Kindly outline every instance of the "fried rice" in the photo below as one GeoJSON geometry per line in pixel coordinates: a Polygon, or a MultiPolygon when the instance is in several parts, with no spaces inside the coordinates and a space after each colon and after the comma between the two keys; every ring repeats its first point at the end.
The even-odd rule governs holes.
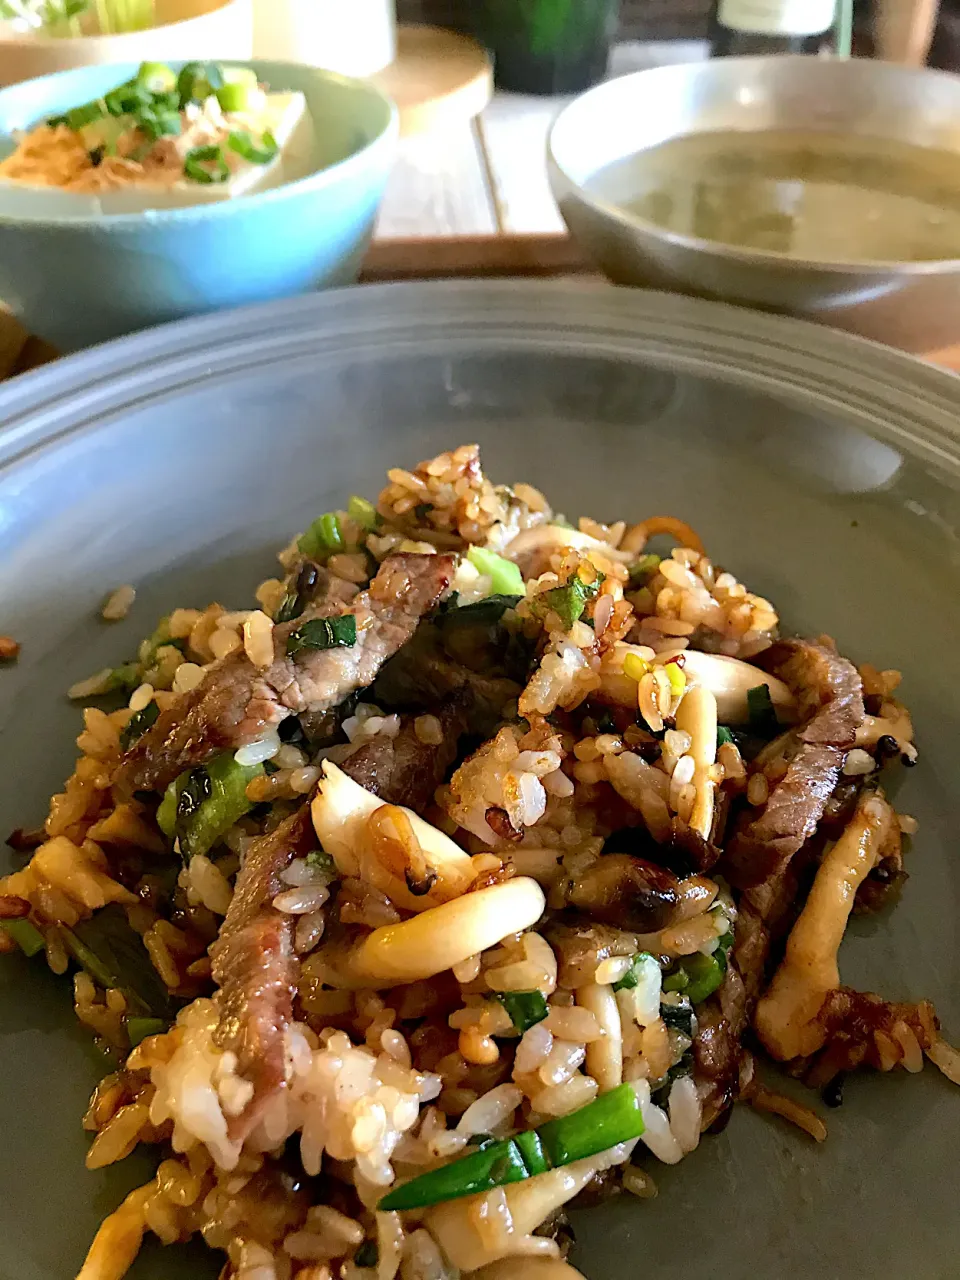
{"type": "MultiPolygon", "coordinates": [[[[76,1015],[114,1061],[84,1116],[92,1170],[122,1160],[141,1144],[156,1148],[158,1172],[103,1222],[78,1280],[121,1280],[148,1231],[169,1245],[197,1235],[225,1256],[223,1280],[428,1280],[480,1272],[485,1280],[570,1279],[566,1210],[620,1193],[655,1196],[657,1164],[680,1162],[738,1101],[788,1120],[820,1142],[827,1130],[819,1113],[758,1083],[745,1040],[814,1088],[829,1091],[854,1068],[921,1070],[925,1057],[960,1084],[960,1062],[927,1001],[898,1004],[842,986],[836,956],[851,912],[884,908],[904,882],[904,846],[918,825],[885,798],[882,771],[917,763],[910,714],[897,697],[899,673],[849,663],[829,638],[783,639],[775,607],[710,560],[696,531],[676,517],[569,525],[530,484],[495,485],[483,474],[478,448],[467,444],[409,470],[393,469],[376,505],[359,498],[320,518],[280,553],[280,573],[259,586],[254,609],[177,607],[126,662],[73,686],[73,698],[125,697],[120,709],[85,708],[77,764],[41,828],[9,837],[23,865],[0,882],[0,950],[42,951],[55,974],[73,970],[76,1015]],[[478,1184],[464,1179],[482,1152],[530,1151],[524,1136],[554,1155],[509,1177],[495,1164],[478,1184]],[[599,1124],[601,1099],[631,1116],[629,1132],[599,1124]]],[[[112,594],[103,616],[121,618],[136,595],[129,585],[112,594]]]]}

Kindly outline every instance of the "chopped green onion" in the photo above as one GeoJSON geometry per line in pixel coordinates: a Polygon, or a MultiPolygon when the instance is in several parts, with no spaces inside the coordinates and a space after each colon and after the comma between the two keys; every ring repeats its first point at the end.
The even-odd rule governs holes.
{"type": "Polygon", "coordinates": [[[132,743],[142,736],[146,731],[157,719],[160,713],[157,703],[153,700],[130,718],[120,735],[120,744],[122,751],[126,752],[132,743]]]}
{"type": "Polygon", "coordinates": [[[682,697],[686,689],[686,676],[681,666],[676,661],[670,661],[665,664],[664,669],[668,679],[672,695],[678,697],[682,697]]]}
{"type": "Polygon", "coordinates": [[[522,1035],[531,1027],[544,1020],[548,1015],[548,1006],[545,998],[539,990],[515,992],[497,992],[496,996],[510,1017],[516,1031],[522,1035]]]}
{"type": "Polygon", "coordinates": [[[167,1024],[163,1019],[150,1017],[127,1017],[126,1022],[126,1029],[131,1049],[135,1048],[147,1037],[160,1034],[166,1029],[167,1024]]]}
{"type": "Polygon", "coordinates": [[[176,89],[178,80],[177,75],[168,65],[158,62],[145,61],[140,66],[137,77],[137,82],[142,85],[152,94],[159,94],[168,92],[176,89]]]}
{"type": "Polygon", "coordinates": [[[242,112],[250,108],[252,97],[251,89],[247,85],[240,83],[226,83],[216,91],[217,99],[222,110],[227,113],[236,112],[242,112]]]}
{"type": "Polygon", "coordinates": [[[289,656],[306,649],[323,650],[339,647],[350,647],[356,643],[357,638],[356,617],[351,613],[332,618],[312,619],[301,626],[287,638],[286,651],[289,656]]]}
{"type": "Polygon", "coordinates": [[[221,68],[215,63],[190,62],[183,67],[178,76],[176,85],[181,107],[185,106],[190,102],[201,103],[223,86],[224,80],[221,68]]]}
{"type": "Polygon", "coordinates": [[[104,103],[100,99],[72,109],[66,115],[66,122],[72,130],[79,131],[85,126],[101,119],[106,113],[104,103]]]}
{"type": "Polygon", "coordinates": [[[661,1003],[660,1014],[663,1021],[668,1028],[676,1030],[685,1035],[692,1037],[693,1031],[693,1011],[691,1005],[689,1003],[673,1004],[661,1003]]]}
{"type": "Polygon", "coordinates": [[[112,670],[110,680],[110,691],[119,690],[131,691],[139,685],[140,679],[138,663],[124,663],[112,670]]]}
{"type": "Polygon", "coordinates": [[[144,107],[134,117],[138,127],[151,141],[155,141],[164,136],[178,136],[182,131],[182,122],[179,112],[163,108],[144,107]]]}
{"type": "Polygon", "coordinates": [[[45,947],[44,938],[38,929],[27,919],[7,919],[0,922],[0,926],[17,944],[22,952],[28,957],[33,957],[45,947]]]}
{"type": "Polygon", "coordinates": [[[253,807],[246,795],[246,787],[251,780],[264,772],[264,764],[238,765],[233,752],[227,751],[215,757],[206,766],[184,772],[169,786],[157,811],[157,822],[164,834],[179,841],[180,854],[186,863],[194,856],[207,853],[237,821],[253,807]]]}
{"type": "Polygon", "coordinates": [[[342,551],[345,545],[337,515],[333,513],[325,513],[312,523],[298,540],[297,545],[301,552],[312,559],[320,559],[329,554],[342,551]]]}
{"type": "Polygon", "coordinates": [[[777,732],[778,723],[769,688],[766,684],[761,684],[747,691],[747,701],[751,727],[760,734],[766,736],[772,736],[777,732]]]}
{"type": "Polygon", "coordinates": [[[722,725],[718,725],[717,732],[717,747],[727,744],[735,744],[735,740],[731,730],[727,727],[722,725]]]}
{"type": "Polygon", "coordinates": [[[52,129],[62,125],[68,125],[68,116],[65,114],[48,117],[45,124],[52,129]]]}
{"type": "Polygon", "coordinates": [[[657,570],[661,561],[661,557],[654,554],[647,554],[641,556],[629,569],[629,575],[628,590],[636,590],[644,586],[653,576],[657,570]]]}
{"type": "Polygon", "coordinates": [[[361,1268],[372,1268],[377,1266],[379,1256],[377,1243],[372,1240],[365,1240],[358,1249],[353,1260],[356,1267],[361,1268]]]}
{"type": "MultiPolygon", "coordinates": [[[[278,153],[279,147],[274,135],[268,131],[264,131],[259,147],[249,132],[241,131],[235,131],[230,133],[228,140],[228,146],[248,162],[260,165],[266,165],[273,161],[278,153]]],[[[231,90],[236,86],[228,86],[231,90]]]]}
{"type": "Polygon", "coordinates": [[[221,147],[217,145],[209,145],[194,148],[189,151],[184,160],[184,172],[186,177],[193,181],[203,184],[220,184],[229,180],[230,170],[224,158],[221,147]]]}
{"type": "Polygon", "coordinates": [[[119,988],[126,996],[130,1014],[166,1018],[170,1013],[170,996],[155,969],[141,937],[129,924],[124,909],[115,903],[99,910],[88,920],[79,922],[71,929],[61,925],[61,932],[67,949],[76,962],[105,990],[119,988]]]}
{"type": "Polygon", "coordinates": [[[380,526],[382,519],[373,504],[361,496],[352,495],[348,503],[348,514],[353,521],[366,531],[371,532],[380,526]]]}
{"type": "Polygon", "coordinates": [[[614,991],[629,990],[636,988],[646,975],[651,974],[654,968],[659,976],[659,964],[654,956],[646,952],[642,952],[634,956],[628,969],[621,979],[611,985],[614,991]]]}
{"type": "Polygon", "coordinates": [[[735,940],[733,930],[728,930],[725,934],[720,937],[716,951],[713,953],[718,962],[722,964],[725,970],[728,960],[728,956],[735,940]]]}
{"type": "Polygon", "coordinates": [[[683,958],[675,972],[664,979],[663,990],[680,992],[686,995],[692,1005],[699,1004],[716,990],[721,985],[726,967],[726,958],[724,953],[722,964],[714,955],[705,955],[699,952],[683,958]]]}
{"type": "Polygon", "coordinates": [[[538,1129],[525,1131],[508,1140],[489,1144],[443,1167],[420,1176],[387,1194],[377,1206],[382,1212],[426,1207],[528,1179],[551,1169],[583,1159],[640,1136],[644,1128],[638,1096],[630,1084],[622,1084],[577,1111],[546,1123],[538,1129]]]}
{"type": "Polygon", "coordinates": [[[624,657],[623,668],[624,674],[629,678],[639,682],[652,668],[652,664],[637,653],[630,652],[624,657]]]}
{"type": "Polygon", "coordinates": [[[524,580],[517,565],[489,549],[476,546],[471,546],[468,552],[468,559],[480,573],[489,576],[491,580],[491,594],[511,594],[522,595],[524,591],[524,580]]]}
{"type": "Polygon", "coordinates": [[[569,631],[582,615],[587,602],[597,596],[602,581],[600,577],[592,583],[585,583],[577,574],[570,582],[547,591],[535,597],[533,603],[534,610],[542,615],[549,611],[556,612],[565,630],[569,631]]]}

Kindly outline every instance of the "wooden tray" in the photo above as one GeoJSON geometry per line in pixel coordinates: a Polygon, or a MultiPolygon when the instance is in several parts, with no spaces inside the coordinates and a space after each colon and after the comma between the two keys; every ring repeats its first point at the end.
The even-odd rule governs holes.
{"type": "MultiPolygon", "coordinates": [[[[527,276],[533,278],[578,276],[600,278],[594,268],[584,260],[570,237],[559,235],[512,235],[387,240],[374,242],[361,273],[361,283],[385,282],[421,279],[527,276]]],[[[47,343],[29,334],[11,314],[0,312],[0,380],[33,369],[57,357],[57,351],[47,343]]],[[[960,349],[959,345],[931,353],[926,358],[960,372],[960,349]]]]}

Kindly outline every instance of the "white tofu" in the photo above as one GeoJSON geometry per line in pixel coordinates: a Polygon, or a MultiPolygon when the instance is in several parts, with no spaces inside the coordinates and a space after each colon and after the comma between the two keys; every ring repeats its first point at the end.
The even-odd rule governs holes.
{"type": "Polygon", "coordinates": [[[248,112],[232,114],[225,123],[222,145],[230,158],[232,174],[228,182],[205,184],[185,179],[163,184],[141,182],[119,189],[87,194],[8,180],[0,180],[0,212],[14,216],[50,217],[111,215],[188,207],[230,200],[270,189],[304,176],[311,170],[314,138],[313,124],[303,93],[262,94],[262,102],[248,112]],[[249,132],[258,145],[264,132],[272,133],[278,145],[278,155],[266,165],[253,163],[226,149],[227,133],[238,128],[249,132]]]}

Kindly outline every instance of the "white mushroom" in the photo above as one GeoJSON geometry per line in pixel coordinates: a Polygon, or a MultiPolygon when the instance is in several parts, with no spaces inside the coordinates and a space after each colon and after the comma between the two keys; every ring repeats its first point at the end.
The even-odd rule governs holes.
{"type": "Polygon", "coordinates": [[[594,1014],[603,1034],[600,1038],[586,1045],[586,1070],[597,1082],[602,1093],[621,1085],[623,1076],[623,1051],[621,1019],[616,997],[611,986],[606,984],[589,983],[575,990],[576,1002],[594,1014]]]}
{"type": "Polygon", "coordinates": [[[786,684],[777,678],[740,659],[688,649],[675,649],[657,653],[656,664],[665,663],[679,654],[683,653],[683,670],[689,685],[708,689],[716,700],[718,721],[724,724],[737,724],[750,722],[750,711],[747,697],[748,691],[762,685],[766,685],[779,720],[786,723],[793,722],[797,716],[796,698],[786,684]]]}
{"type": "Polygon", "coordinates": [[[525,577],[531,576],[534,567],[556,550],[569,548],[588,554],[597,552],[608,560],[628,564],[636,558],[633,554],[616,550],[608,544],[576,529],[555,525],[546,524],[523,530],[502,551],[503,556],[519,565],[525,577]]]}
{"type": "Polygon", "coordinates": [[[805,905],[788,938],[785,955],[768,990],[757,1006],[755,1026],[763,1044],[776,1059],[786,1061],[815,1052],[824,1044],[826,1032],[816,1021],[827,995],[840,984],[837,956],[858,888],[872,868],[896,815],[880,793],[869,793],[862,797],[853,818],[821,863],[805,905]]]}
{"type": "Polygon", "coordinates": [[[421,912],[464,893],[476,877],[470,856],[450,838],[406,807],[385,805],[384,801],[359,785],[331,761],[323,761],[323,777],[310,809],[314,828],[323,849],[332,855],[340,872],[347,876],[360,876],[405,910],[421,912]],[[433,885],[425,892],[413,893],[404,875],[404,841],[415,846],[410,852],[424,863],[433,885]],[[397,846],[397,857],[390,859],[387,831],[379,830],[390,814],[402,814],[410,826],[397,818],[392,838],[397,846]],[[376,813],[384,822],[370,821],[376,813]]]}
{"type": "Polygon", "coordinates": [[[401,923],[377,928],[360,940],[345,947],[332,944],[317,953],[314,968],[327,984],[338,988],[386,987],[428,979],[496,945],[509,935],[521,932],[538,922],[545,908],[545,897],[537,882],[523,876],[470,893],[433,907],[401,923]]]}
{"type": "Polygon", "coordinates": [[[676,712],[676,728],[691,735],[691,744],[688,754],[693,758],[695,766],[693,780],[696,796],[688,825],[705,840],[709,840],[713,825],[715,784],[711,771],[716,760],[718,711],[717,702],[712,692],[704,686],[694,686],[687,689],[676,712]]]}

